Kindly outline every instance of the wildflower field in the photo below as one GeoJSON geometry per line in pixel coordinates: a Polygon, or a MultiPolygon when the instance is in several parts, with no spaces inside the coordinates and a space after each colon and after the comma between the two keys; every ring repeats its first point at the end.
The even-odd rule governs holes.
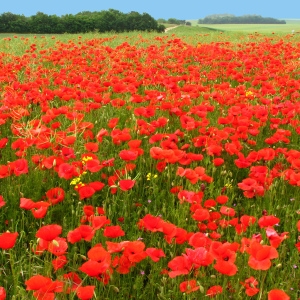
{"type": "Polygon", "coordinates": [[[245,35],[240,42],[232,40],[230,35],[219,33],[207,33],[182,37],[170,34],[106,35],[16,37],[2,38],[0,45],[0,299],[36,299],[40,300],[81,299],[269,299],[300,299],[300,291],[300,35],[245,35]]]}

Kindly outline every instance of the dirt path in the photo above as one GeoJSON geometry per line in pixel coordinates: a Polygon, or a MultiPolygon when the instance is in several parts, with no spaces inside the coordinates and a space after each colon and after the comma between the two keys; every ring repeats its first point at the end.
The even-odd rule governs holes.
{"type": "Polygon", "coordinates": [[[165,29],[165,32],[169,32],[168,31],[176,28],[180,26],[181,25],[176,25],[178,26],[169,27],[165,29]]]}

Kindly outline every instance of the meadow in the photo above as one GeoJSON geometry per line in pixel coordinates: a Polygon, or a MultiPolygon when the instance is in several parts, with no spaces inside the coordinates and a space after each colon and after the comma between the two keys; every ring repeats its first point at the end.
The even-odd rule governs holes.
{"type": "Polygon", "coordinates": [[[182,26],[163,34],[138,32],[119,34],[50,35],[24,36],[2,35],[0,42],[0,262],[0,299],[60,300],[67,299],[246,299],[300,299],[300,195],[299,191],[300,181],[300,35],[274,31],[245,33],[221,29],[182,26]]]}

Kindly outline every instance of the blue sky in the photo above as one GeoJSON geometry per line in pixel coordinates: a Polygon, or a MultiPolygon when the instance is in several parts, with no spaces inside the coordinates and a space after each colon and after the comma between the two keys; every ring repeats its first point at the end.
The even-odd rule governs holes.
{"type": "Polygon", "coordinates": [[[300,18],[299,7],[299,0],[286,0],[282,1],[266,0],[182,0],[96,0],[26,0],[9,0],[7,1],[1,1],[0,10],[0,14],[7,12],[29,16],[36,14],[39,11],[50,15],[55,14],[59,16],[66,14],[75,14],[82,11],[99,11],[111,8],[127,13],[131,11],[136,11],[140,13],[146,12],[156,19],[161,18],[169,18],[186,19],[199,19],[211,14],[228,13],[238,16],[246,14],[256,14],[265,17],[272,17],[282,19],[300,18]]]}

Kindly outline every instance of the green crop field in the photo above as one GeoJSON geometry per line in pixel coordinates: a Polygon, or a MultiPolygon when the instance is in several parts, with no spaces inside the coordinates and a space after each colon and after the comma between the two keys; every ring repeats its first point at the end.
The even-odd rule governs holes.
{"type": "Polygon", "coordinates": [[[251,32],[257,32],[266,34],[267,33],[283,33],[285,34],[292,33],[292,31],[300,33],[300,19],[287,19],[285,24],[197,24],[198,20],[189,20],[192,24],[192,26],[205,27],[225,31],[246,32],[250,33],[251,32]]]}

